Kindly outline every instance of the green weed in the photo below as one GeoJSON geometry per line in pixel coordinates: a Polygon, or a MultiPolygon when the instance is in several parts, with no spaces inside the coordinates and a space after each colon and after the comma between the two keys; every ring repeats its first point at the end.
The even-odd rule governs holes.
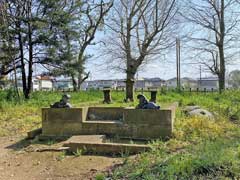
{"type": "MultiPolygon", "coordinates": [[[[157,102],[161,107],[165,107],[174,102],[179,102],[181,106],[190,105],[198,105],[214,113],[217,119],[213,120],[195,117],[186,117],[181,111],[181,107],[177,109],[173,136],[171,140],[165,142],[160,140],[151,142],[151,152],[139,154],[134,160],[128,158],[129,152],[122,152],[122,155],[125,159],[124,165],[116,169],[112,175],[112,179],[212,179],[240,179],[240,131],[239,127],[240,121],[240,91],[226,91],[222,94],[214,93],[193,93],[185,92],[177,93],[173,91],[162,90],[162,93],[158,93],[157,102]],[[234,118],[234,123],[228,120],[234,118]]],[[[27,101],[21,97],[20,102],[15,98],[10,98],[11,92],[5,91],[0,91],[0,129],[1,127],[0,136],[6,136],[18,134],[24,134],[28,131],[37,128],[41,126],[41,107],[47,107],[61,98],[62,92],[35,92],[31,94],[31,99],[27,101]]],[[[84,92],[80,92],[70,92],[71,97],[71,102],[75,107],[86,106],[109,106],[126,107],[130,106],[135,107],[138,102],[123,103],[125,92],[120,92],[112,91],[113,104],[102,104],[103,94],[101,91],[90,91],[84,92]]],[[[67,156],[64,151],[56,158],[61,161],[67,156]]],[[[150,97],[150,92],[143,92],[149,99],[150,97]]],[[[80,149],[75,156],[79,156],[83,153],[80,149]]],[[[106,176],[99,175],[100,179],[106,176]]]]}
{"type": "Polygon", "coordinates": [[[79,157],[83,154],[83,150],[81,149],[77,149],[75,153],[74,151],[73,153],[75,157],[79,157]]]}
{"type": "Polygon", "coordinates": [[[106,178],[106,176],[102,173],[100,173],[96,175],[95,179],[98,180],[105,180],[106,178]]]}
{"type": "Polygon", "coordinates": [[[56,158],[57,161],[62,161],[66,156],[66,151],[61,151],[63,152],[60,152],[56,158]]]}

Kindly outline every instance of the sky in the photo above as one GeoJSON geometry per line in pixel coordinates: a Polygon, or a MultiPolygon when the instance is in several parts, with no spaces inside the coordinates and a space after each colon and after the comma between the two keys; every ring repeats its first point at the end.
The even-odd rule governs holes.
{"type": "MultiPolygon", "coordinates": [[[[165,54],[164,58],[160,58],[155,60],[155,61],[148,64],[138,72],[138,78],[144,78],[158,77],[164,79],[168,79],[176,77],[176,54],[175,47],[173,47],[172,50],[165,54]]],[[[89,59],[86,65],[86,72],[90,71],[91,73],[90,79],[94,80],[99,79],[117,79],[126,78],[126,75],[124,73],[108,70],[104,64],[104,58],[98,55],[102,50],[100,46],[95,47],[91,47],[87,49],[87,53],[94,55],[91,59],[89,59]]],[[[192,64],[193,60],[189,60],[188,55],[191,54],[183,42],[181,42],[181,77],[188,77],[196,79],[200,77],[200,64],[192,64]]],[[[233,63],[235,64],[227,65],[226,70],[226,74],[230,73],[233,70],[240,69],[240,39],[235,45],[238,49],[237,60],[233,63]]],[[[202,64],[202,77],[206,77],[213,76],[202,64]]],[[[100,39],[104,38],[106,32],[104,33],[101,32],[96,34],[96,41],[100,40],[100,39]]]]}
{"type": "MultiPolygon", "coordinates": [[[[158,77],[164,79],[169,79],[175,77],[176,77],[176,54],[175,50],[173,50],[164,56],[166,57],[161,59],[160,59],[148,64],[142,69],[138,72],[138,78],[145,78],[158,77]]],[[[86,72],[90,71],[91,73],[90,79],[92,80],[105,79],[119,79],[126,78],[124,73],[114,71],[110,71],[110,70],[105,68],[103,59],[97,55],[101,49],[96,47],[94,48],[92,47],[88,49],[88,53],[92,54],[93,56],[86,64],[86,72]]],[[[189,64],[189,59],[184,55],[189,52],[186,52],[186,49],[182,48],[181,51],[182,52],[181,57],[181,77],[188,77],[196,79],[200,77],[200,65],[198,64],[189,64]]],[[[227,68],[227,73],[231,72],[233,70],[240,69],[240,63],[236,62],[232,65],[228,65],[227,68]]],[[[206,70],[202,64],[202,77],[205,77],[214,76],[206,70]]],[[[240,52],[239,54],[239,61],[240,59],[240,52]]],[[[240,45],[239,48],[240,50],[240,45]]]]}

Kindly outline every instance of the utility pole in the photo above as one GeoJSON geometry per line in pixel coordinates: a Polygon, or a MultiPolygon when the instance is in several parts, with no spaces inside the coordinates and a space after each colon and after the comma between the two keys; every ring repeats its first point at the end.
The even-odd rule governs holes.
{"type": "Polygon", "coordinates": [[[201,87],[202,75],[202,69],[200,64],[200,71],[199,84],[199,89],[201,87]]]}
{"type": "Polygon", "coordinates": [[[180,90],[181,90],[181,80],[180,73],[181,75],[180,62],[181,57],[180,50],[180,39],[178,38],[176,38],[176,66],[177,80],[177,89],[180,90]]]}

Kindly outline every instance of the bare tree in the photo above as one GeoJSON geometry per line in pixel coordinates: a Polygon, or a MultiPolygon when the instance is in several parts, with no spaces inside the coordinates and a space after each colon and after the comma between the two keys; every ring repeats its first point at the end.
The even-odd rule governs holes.
{"type": "Polygon", "coordinates": [[[144,64],[153,59],[172,44],[172,31],[175,27],[173,20],[177,11],[176,6],[176,0],[120,0],[115,2],[114,8],[110,18],[109,17],[110,22],[108,25],[112,33],[110,39],[106,42],[107,48],[106,53],[110,55],[111,61],[111,66],[126,73],[126,100],[133,101],[133,96],[134,78],[136,73],[140,66],[144,66],[144,64]]]}
{"type": "Polygon", "coordinates": [[[186,11],[183,12],[182,15],[192,26],[193,32],[190,38],[192,48],[195,52],[197,54],[196,58],[210,70],[214,74],[218,76],[219,82],[219,92],[221,93],[225,88],[225,84],[226,64],[229,59],[233,59],[233,55],[234,43],[237,39],[236,34],[236,29],[239,24],[239,16],[235,13],[236,7],[236,0],[203,0],[199,1],[187,0],[186,3],[186,11]]]}
{"type": "Polygon", "coordinates": [[[80,16],[79,21],[81,25],[79,32],[80,33],[79,44],[80,45],[78,55],[78,88],[79,90],[81,85],[89,76],[90,72],[86,73],[84,77],[83,78],[84,72],[84,65],[85,61],[87,58],[85,52],[87,47],[94,44],[93,41],[94,41],[96,32],[100,29],[104,22],[104,19],[109,11],[113,5],[113,1],[112,0],[108,1],[100,0],[102,1],[92,0],[87,0],[82,2],[83,3],[80,16]]]}

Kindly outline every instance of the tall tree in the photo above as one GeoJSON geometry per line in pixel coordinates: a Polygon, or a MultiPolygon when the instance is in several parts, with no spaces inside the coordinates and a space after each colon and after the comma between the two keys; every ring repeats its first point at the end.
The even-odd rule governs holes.
{"type": "MultiPolygon", "coordinates": [[[[84,64],[89,56],[86,52],[87,47],[94,44],[96,32],[101,29],[104,23],[104,19],[107,14],[113,5],[113,1],[95,0],[65,0],[61,1],[55,0],[28,0],[24,1],[18,0],[4,0],[0,2],[7,5],[6,15],[9,19],[9,23],[8,29],[11,33],[12,38],[17,50],[16,63],[13,63],[15,67],[20,69],[24,95],[26,99],[29,99],[32,86],[33,66],[35,64],[39,64],[51,72],[71,76],[74,84],[75,90],[80,88],[81,83],[90,75],[84,71],[84,64]],[[78,80],[76,82],[76,76],[78,80]]],[[[7,74],[12,71],[13,68],[11,67],[12,61],[3,63],[1,74],[7,74]]],[[[4,52],[5,56],[8,53],[4,52]]]]}
{"type": "Polygon", "coordinates": [[[115,2],[113,11],[109,20],[110,20],[109,27],[112,32],[110,39],[107,43],[107,52],[111,57],[111,62],[115,68],[123,70],[126,74],[126,100],[133,101],[133,94],[134,78],[136,73],[140,66],[143,66],[147,62],[155,57],[168,47],[173,43],[172,34],[173,30],[175,27],[174,18],[177,11],[176,4],[176,0],[120,0],[115,2]]]}
{"type": "Polygon", "coordinates": [[[200,0],[202,1],[186,0],[186,11],[183,12],[182,15],[192,26],[193,31],[190,37],[192,49],[196,52],[197,56],[196,56],[200,61],[200,63],[204,64],[212,73],[218,76],[219,82],[219,92],[221,93],[225,88],[226,64],[229,59],[233,59],[234,49],[234,44],[237,40],[236,31],[240,21],[239,16],[235,13],[236,7],[236,0],[200,0]]]}
{"type": "Polygon", "coordinates": [[[58,44],[58,48],[54,45],[49,46],[48,57],[48,61],[55,62],[55,67],[53,71],[54,73],[67,75],[71,77],[73,82],[74,90],[79,90],[81,85],[89,76],[90,72],[85,73],[85,67],[84,67],[86,60],[91,56],[86,53],[88,46],[96,44],[94,42],[97,31],[101,29],[104,23],[104,19],[114,3],[112,1],[108,1],[100,0],[102,1],[93,0],[89,1],[89,0],[82,1],[72,0],[71,3],[66,4],[65,8],[59,11],[59,5],[54,6],[50,12],[54,12],[53,16],[59,16],[59,12],[61,15],[61,20],[58,20],[56,23],[65,19],[64,25],[56,30],[54,34],[59,39],[55,42],[58,44]]]}
{"type": "Polygon", "coordinates": [[[64,75],[71,77],[73,82],[74,90],[77,90],[77,82],[75,78],[78,68],[77,57],[79,45],[78,41],[79,35],[79,27],[78,16],[81,16],[81,6],[83,5],[82,1],[78,0],[69,0],[68,2],[52,0],[53,1],[45,1],[44,4],[46,11],[47,19],[49,26],[48,28],[52,30],[48,35],[48,40],[46,43],[47,49],[45,58],[40,62],[49,72],[47,73],[55,76],[64,75]]]}
{"type": "Polygon", "coordinates": [[[80,86],[84,79],[85,79],[89,76],[89,72],[83,79],[84,68],[84,64],[87,56],[85,52],[88,46],[96,43],[92,43],[95,39],[95,35],[99,29],[103,26],[104,22],[104,19],[110,10],[113,5],[113,1],[112,0],[108,1],[100,0],[101,1],[95,0],[85,0],[87,1],[83,1],[83,5],[81,11],[83,12],[79,18],[79,19],[81,26],[79,29],[80,35],[79,42],[80,48],[79,46],[78,59],[78,89],[80,89],[80,86]]]}
{"type": "MultiPolygon", "coordinates": [[[[43,17],[43,12],[40,12],[41,3],[37,1],[33,0],[19,1],[21,0],[12,1],[14,0],[5,0],[0,3],[5,4],[6,8],[6,14],[8,21],[9,26],[7,27],[11,37],[13,38],[13,42],[18,51],[16,60],[17,64],[14,63],[14,66],[21,69],[21,73],[23,88],[23,92],[26,99],[28,99],[31,91],[32,85],[33,64],[36,55],[40,53],[38,48],[39,44],[39,40],[36,31],[40,28],[38,22],[42,22],[41,18],[43,17]]],[[[4,73],[8,73],[11,69],[7,71],[4,73]]]]}
{"type": "Polygon", "coordinates": [[[18,98],[19,96],[17,78],[17,70],[16,64],[17,57],[16,59],[17,54],[15,46],[15,41],[14,37],[10,32],[10,28],[9,30],[10,24],[10,19],[7,15],[7,5],[5,2],[1,2],[3,3],[0,3],[0,48],[0,81],[1,79],[5,79],[6,75],[11,72],[14,71],[14,83],[15,91],[18,98]]]}

